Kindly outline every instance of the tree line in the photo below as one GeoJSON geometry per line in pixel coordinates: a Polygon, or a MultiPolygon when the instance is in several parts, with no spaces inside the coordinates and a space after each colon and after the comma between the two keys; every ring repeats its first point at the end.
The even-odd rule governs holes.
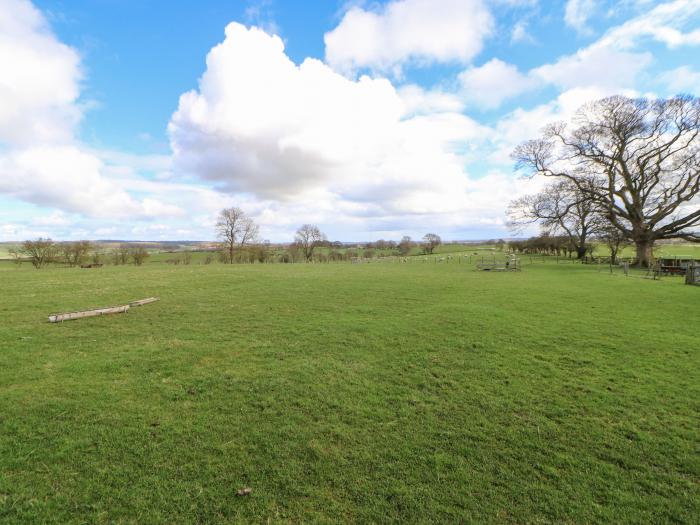
{"type": "MultiPolygon", "coordinates": [[[[219,214],[215,227],[219,243],[219,258],[221,262],[229,263],[242,262],[266,262],[271,256],[270,243],[259,239],[259,226],[240,207],[224,208],[219,214]]],[[[305,224],[297,229],[293,241],[288,248],[288,254],[282,257],[282,262],[291,262],[301,260],[308,262],[315,260],[347,260],[349,251],[338,251],[346,246],[339,241],[331,242],[318,226],[311,224],[305,224]],[[328,248],[323,254],[319,254],[318,248],[328,248]]],[[[407,255],[417,246],[421,247],[423,253],[430,254],[442,243],[440,236],[429,232],[423,237],[422,242],[416,243],[408,236],[404,236],[400,242],[381,240],[364,244],[363,254],[367,257],[369,253],[374,256],[374,250],[395,252],[401,255],[407,255]]],[[[353,255],[357,256],[357,252],[349,252],[353,255]]]]}
{"type": "MultiPolygon", "coordinates": [[[[281,251],[270,243],[259,239],[259,228],[252,218],[239,208],[226,208],[220,212],[216,224],[218,243],[215,250],[208,250],[201,262],[208,265],[215,260],[228,264],[238,263],[297,262],[334,262],[388,255],[407,255],[418,247],[421,253],[430,254],[443,242],[437,234],[426,234],[420,243],[405,235],[400,242],[383,240],[359,244],[352,247],[338,241],[329,241],[317,226],[305,223],[296,231],[294,240],[281,251]]],[[[141,266],[151,255],[146,246],[134,243],[122,243],[107,251],[100,249],[100,245],[89,241],[57,242],[49,238],[41,238],[33,240],[25,240],[19,248],[10,250],[11,256],[18,264],[28,260],[36,269],[51,264],[61,264],[69,267],[106,264],[121,265],[132,264],[141,266]]],[[[162,261],[171,264],[190,264],[192,260],[192,251],[185,251],[162,261]]],[[[161,249],[171,246],[156,246],[161,249]]]]}
{"type": "Polygon", "coordinates": [[[27,259],[37,270],[49,264],[61,264],[71,267],[82,266],[88,264],[101,265],[108,261],[115,265],[124,264],[132,264],[140,266],[151,256],[145,246],[124,243],[108,252],[100,252],[96,245],[90,241],[56,242],[49,238],[39,238],[37,239],[24,241],[19,248],[9,250],[10,255],[16,263],[20,263],[27,259]]]}

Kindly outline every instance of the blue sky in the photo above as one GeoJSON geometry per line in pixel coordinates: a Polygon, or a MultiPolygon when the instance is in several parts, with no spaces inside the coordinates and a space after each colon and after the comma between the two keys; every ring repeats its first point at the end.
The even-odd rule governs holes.
{"type": "Polygon", "coordinates": [[[292,2],[267,3],[220,1],[209,2],[163,1],[76,1],[38,1],[34,4],[44,11],[57,37],[80,51],[88,74],[84,84],[83,98],[99,104],[85,119],[81,133],[84,139],[96,144],[138,152],[150,152],[154,146],[139,136],[147,133],[163,146],[162,151],[167,152],[166,126],[181,93],[197,87],[197,80],[205,68],[204,60],[208,51],[222,40],[226,23],[233,21],[276,27],[276,17],[283,17],[286,29],[296,36],[287,42],[287,53],[296,61],[302,61],[307,56],[323,56],[323,33],[333,22],[340,7],[329,1],[304,2],[304,11],[294,7],[292,2]]]}
{"type": "Polygon", "coordinates": [[[538,181],[522,181],[513,172],[508,152],[551,120],[568,120],[582,103],[609,95],[664,97],[681,92],[700,95],[700,0],[640,1],[571,0],[560,2],[529,0],[396,0],[384,2],[182,1],[56,1],[0,0],[0,196],[0,241],[43,235],[55,238],[212,239],[216,213],[224,206],[240,206],[259,222],[264,239],[288,241],[299,224],[313,221],[335,240],[366,240],[436,232],[448,239],[507,237],[505,211],[508,201],[538,188],[538,181]]]}

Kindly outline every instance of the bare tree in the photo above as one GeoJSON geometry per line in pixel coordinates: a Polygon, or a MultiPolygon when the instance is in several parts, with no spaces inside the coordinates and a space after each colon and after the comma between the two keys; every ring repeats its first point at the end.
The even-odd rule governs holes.
{"type": "Polygon", "coordinates": [[[623,248],[629,244],[629,241],[620,230],[611,224],[606,224],[600,230],[599,235],[599,239],[604,242],[609,248],[611,260],[611,264],[617,264],[617,259],[620,252],[623,248]]]}
{"type": "Polygon", "coordinates": [[[426,254],[431,254],[435,251],[433,250],[442,243],[440,236],[436,234],[432,233],[427,233],[423,238],[423,248],[426,254]]]}
{"type": "Polygon", "coordinates": [[[140,266],[150,257],[150,254],[144,246],[132,246],[129,250],[129,256],[135,265],[140,266]]]}
{"type": "Polygon", "coordinates": [[[223,245],[224,262],[233,263],[235,259],[236,251],[241,250],[246,246],[255,243],[257,240],[259,229],[252,219],[246,215],[244,211],[236,207],[221,209],[216,225],[217,234],[223,245]]]}
{"type": "Polygon", "coordinates": [[[401,240],[397,245],[400,255],[404,256],[409,254],[414,245],[414,243],[410,236],[404,236],[401,240]]]}
{"type": "Polygon", "coordinates": [[[288,252],[289,253],[285,254],[286,258],[283,262],[295,262],[301,260],[303,257],[301,246],[294,242],[288,247],[288,252]]]}
{"type": "Polygon", "coordinates": [[[310,261],[313,256],[314,249],[327,239],[317,226],[309,224],[305,224],[297,230],[294,243],[301,251],[306,261],[310,261]]]}
{"type": "Polygon", "coordinates": [[[61,259],[67,264],[72,267],[83,264],[88,258],[90,253],[93,249],[92,243],[88,241],[77,241],[73,242],[65,242],[60,244],[61,259]]]}
{"type": "Polygon", "coordinates": [[[130,254],[130,246],[126,243],[122,243],[118,247],[113,249],[112,252],[113,263],[116,265],[122,264],[126,264],[129,262],[130,254]]]}
{"type": "Polygon", "coordinates": [[[29,258],[30,261],[35,268],[39,269],[47,264],[55,261],[57,253],[56,243],[49,238],[39,238],[35,240],[28,240],[24,241],[20,250],[23,255],[29,258]]]}
{"type": "MultiPolygon", "coordinates": [[[[374,248],[375,248],[382,251],[387,250],[392,250],[396,248],[397,244],[395,241],[380,239],[374,243],[374,248]]],[[[368,248],[371,246],[367,246],[368,248]]]]}
{"type": "Polygon", "coordinates": [[[253,246],[253,250],[254,258],[257,262],[261,263],[265,263],[270,261],[273,256],[273,250],[269,240],[263,240],[263,242],[253,246]]]}
{"type": "Polygon", "coordinates": [[[15,264],[20,265],[23,263],[21,247],[20,249],[13,248],[9,250],[8,249],[8,253],[12,259],[15,264]]]}
{"type": "Polygon", "coordinates": [[[572,129],[563,123],[547,126],[541,138],[528,141],[518,146],[513,155],[518,167],[528,172],[570,181],[593,200],[610,223],[635,244],[639,265],[650,265],[655,240],[677,238],[699,242],[700,207],[697,200],[700,193],[700,99],[689,96],[679,96],[664,100],[632,99],[616,96],[585,105],[575,115],[572,129]]]}
{"type": "MultiPolygon", "coordinates": [[[[539,193],[522,197],[511,202],[508,209],[508,214],[510,219],[509,226],[514,232],[521,232],[526,225],[538,223],[541,227],[543,234],[549,237],[564,235],[573,246],[579,259],[585,256],[590,238],[596,233],[600,231],[601,225],[606,222],[601,216],[599,208],[596,203],[588,194],[581,191],[577,185],[567,180],[561,180],[547,186],[539,193]]],[[[582,181],[581,184],[587,185],[591,183],[582,181]]]]}

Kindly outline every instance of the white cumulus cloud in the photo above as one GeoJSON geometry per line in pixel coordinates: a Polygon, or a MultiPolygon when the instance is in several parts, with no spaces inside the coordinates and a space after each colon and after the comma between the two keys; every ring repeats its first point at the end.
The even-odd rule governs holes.
{"type": "Polygon", "coordinates": [[[119,185],[119,181],[106,176],[104,162],[80,143],[76,137],[76,128],[82,116],[82,108],[79,100],[82,75],[80,57],[75,50],[59,41],[51,30],[44,15],[27,0],[0,0],[0,126],[0,192],[31,203],[95,217],[128,217],[139,218],[178,213],[177,209],[154,198],[135,199],[119,185]]]}
{"type": "Polygon", "coordinates": [[[56,207],[69,212],[86,214],[95,217],[124,218],[128,217],[136,219],[153,216],[176,215],[180,212],[177,208],[166,205],[155,199],[145,198],[139,202],[102,174],[104,167],[100,159],[73,146],[67,145],[43,145],[14,150],[0,157],[0,192],[37,204],[52,207],[56,207]]]}
{"type": "Polygon", "coordinates": [[[376,9],[367,9],[357,6],[350,8],[344,15],[338,26],[324,36],[326,48],[326,61],[338,70],[348,74],[363,67],[378,71],[400,71],[401,65],[408,61],[415,63],[454,62],[467,63],[481,51],[484,40],[493,32],[494,22],[492,15],[481,0],[395,0],[376,9]]]}
{"type": "Polygon", "coordinates": [[[660,79],[666,86],[671,95],[683,93],[700,96],[700,71],[694,69],[688,66],[682,66],[666,72],[660,75],[660,79]]]}
{"type": "Polygon", "coordinates": [[[229,193],[236,202],[256,218],[266,235],[274,239],[290,238],[295,228],[304,221],[330,226],[333,232],[358,232],[366,239],[389,232],[422,231],[430,227],[448,233],[470,225],[502,225],[502,202],[520,193],[521,184],[502,172],[486,174],[477,179],[470,177],[464,166],[478,158],[492,131],[461,113],[462,105],[456,95],[409,85],[397,90],[388,80],[365,77],[355,80],[346,78],[316,59],[307,59],[298,66],[286,56],[281,38],[233,22],[226,29],[226,39],[209,52],[206,69],[197,89],[183,94],[169,125],[175,171],[194,175],[229,193]]]}
{"type": "Polygon", "coordinates": [[[505,100],[518,95],[537,86],[536,80],[520,72],[514,65],[506,63],[498,59],[493,59],[479,67],[473,67],[466,70],[458,76],[464,91],[464,96],[468,104],[484,108],[494,108],[498,106],[505,100]]]}
{"type": "Polygon", "coordinates": [[[423,115],[416,111],[422,104],[447,109],[456,104],[453,99],[413,89],[400,94],[388,80],[363,77],[356,81],[346,79],[318,60],[308,59],[298,66],[285,55],[283,41],[258,29],[232,23],[226,29],[226,39],[208,54],[206,71],[200,81],[199,89],[182,95],[177,112],[172,117],[169,128],[176,168],[217,183],[227,191],[254,195],[261,199],[285,201],[309,197],[378,204],[385,210],[457,209],[463,205],[467,180],[461,156],[454,146],[481,136],[487,131],[466,116],[450,110],[423,115]]]}
{"type": "Polygon", "coordinates": [[[37,141],[70,139],[81,116],[81,110],[77,103],[80,91],[79,84],[82,77],[79,57],[75,50],[59,42],[51,32],[42,13],[26,0],[0,0],[0,110],[0,142],[15,144],[26,144],[37,141]]]}
{"type": "Polygon", "coordinates": [[[637,52],[621,51],[605,46],[595,44],[570,55],[563,56],[553,63],[544,65],[531,70],[530,75],[546,83],[553,84],[563,89],[567,89],[587,87],[600,87],[611,91],[628,88],[635,86],[637,77],[652,63],[652,54],[647,52],[637,52]]]}

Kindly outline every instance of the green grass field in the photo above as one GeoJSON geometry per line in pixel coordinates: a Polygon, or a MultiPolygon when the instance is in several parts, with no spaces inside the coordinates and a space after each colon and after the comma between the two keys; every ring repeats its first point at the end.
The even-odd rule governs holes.
{"type": "Polygon", "coordinates": [[[700,335],[697,322],[700,288],[682,285],[680,277],[655,281],[607,274],[585,265],[532,264],[519,273],[474,272],[468,264],[163,265],[109,266],[96,270],[53,268],[38,271],[5,263],[0,272],[0,523],[276,523],[280,522],[525,523],[696,523],[700,512],[700,335]],[[155,294],[162,301],[122,314],[55,324],[45,322],[49,313],[118,304],[155,294]],[[235,496],[243,486],[253,489],[248,497],[235,496]]]}
{"type": "MultiPolygon", "coordinates": [[[[655,247],[654,252],[654,257],[692,257],[700,261],[700,244],[689,244],[660,244],[655,247]]],[[[626,246],[620,255],[622,257],[636,257],[636,252],[634,246],[626,246]]],[[[609,256],[609,249],[602,245],[598,245],[595,251],[596,255],[609,256]]]]}

